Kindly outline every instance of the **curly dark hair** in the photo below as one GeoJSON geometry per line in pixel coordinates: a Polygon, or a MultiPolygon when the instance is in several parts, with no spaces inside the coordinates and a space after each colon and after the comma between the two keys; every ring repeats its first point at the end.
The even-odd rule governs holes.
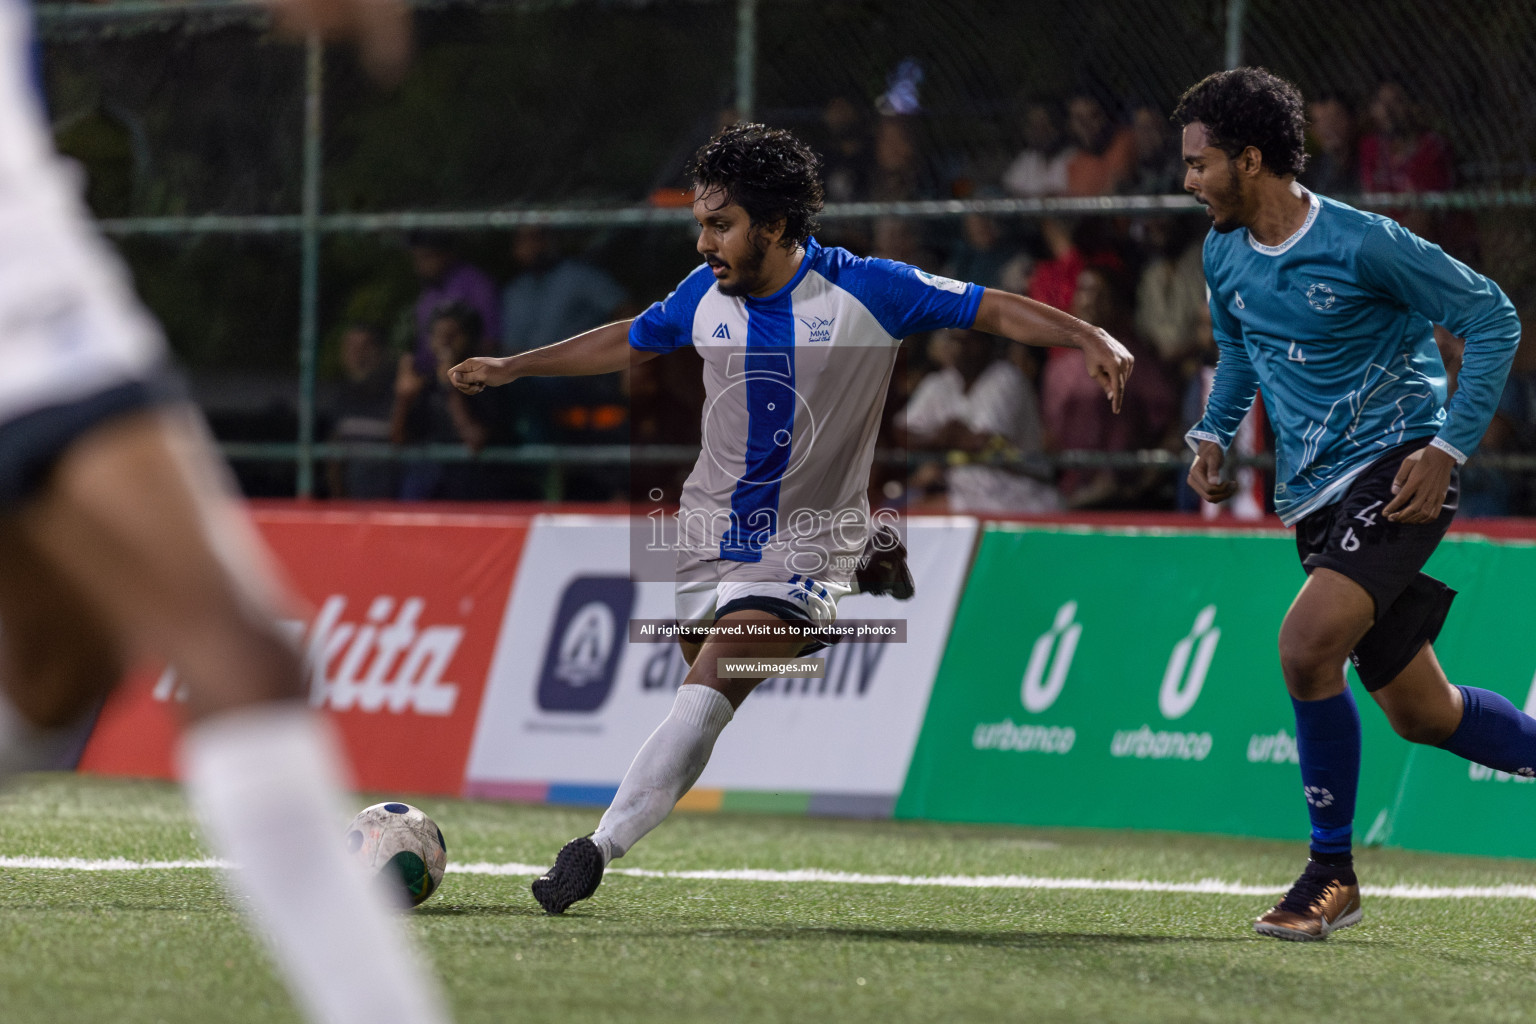
{"type": "Polygon", "coordinates": [[[1297,86],[1260,67],[1242,67],[1211,74],[1187,90],[1181,97],[1171,119],[1181,127],[1197,121],[1205,126],[1212,144],[1234,158],[1250,145],[1259,150],[1265,168],[1280,177],[1299,174],[1305,168],[1305,107],[1297,86]]]}
{"type": "Polygon", "coordinates": [[[825,201],[821,173],[822,159],[791,132],[754,123],[742,123],[724,128],[697,152],[689,170],[701,193],[717,189],[721,191],[725,204],[738,204],[749,214],[754,230],[784,220],[784,232],[778,244],[790,250],[803,244],[818,226],[817,217],[825,201]]]}

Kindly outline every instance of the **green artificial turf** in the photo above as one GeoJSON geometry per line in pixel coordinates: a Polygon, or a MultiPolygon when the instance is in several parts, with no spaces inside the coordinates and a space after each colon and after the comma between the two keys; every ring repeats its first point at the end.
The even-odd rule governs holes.
{"type": "MultiPolygon", "coordinates": [[[[460,1022],[675,1022],[1128,1021],[1519,1021],[1536,1019],[1536,905],[1526,899],[1366,899],[1366,923],[1319,944],[1284,944],[1253,935],[1247,921],[1268,905],[1264,897],[609,877],[595,898],[554,919],[537,910],[524,877],[456,874],[407,923],[437,965],[460,1022]]],[[[105,872],[0,868],[0,1018],[8,1023],[290,1021],[298,1019],[256,943],[245,934],[214,870],[170,869],[105,872]]],[[[1210,878],[1283,888],[1302,867],[1302,845],[1136,832],[1042,830],[721,814],[674,816],[620,864],[654,870],[807,868],[913,876],[1001,874],[1178,882],[1210,878]]],[[[38,775],[0,797],[0,857],[193,859],[207,856],[176,790],[161,784],[38,775]]],[[[598,812],[420,798],[447,835],[452,863],[545,863],[567,838],[591,830],[598,812]]],[[[1356,859],[1364,883],[1461,885],[1536,884],[1536,863],[1368,850],[1356,859]]]]}

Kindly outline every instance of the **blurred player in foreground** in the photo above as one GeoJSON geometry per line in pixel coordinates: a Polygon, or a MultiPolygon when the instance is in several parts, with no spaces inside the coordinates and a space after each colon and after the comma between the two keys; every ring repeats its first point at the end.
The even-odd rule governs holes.
{"type": "Polygon", "coordinates": [[[1197,453],[1188,482],[1207,501],[1225,500],[1237,487],[1222,474],[1226,448],[1260,388],[1277,434],[1276,511],[1295,533],[1307,579],[1283,621],[1279,638],[1280,666],[1294,705],[1302,780],[1312,825],[1310,860],[1302,876],[1279,903],[1255,922],[1257,932],[1285,939],[1316,940],[1361,920],[1360,895],[1350,853],[1361,749],[1360,719],[1343,671],[1347,657],[1399,735],[1508,773],[1536,775],[1536,723],[1494,692],[1449,684],[1432,649],[1455,592],[1420,571],[1448,528],[1457,506],[1458,468],[1476,448],[1496,407],[1521,331],[1514,309],[1498,286],[1392,221],[1313,194],[1294,181],[1304,164],[1302,99],[1294,86],[1259,68],[1242,68],[1211,75],[1185,92],[1173,117],[1182,127],[1187,189],[1207,207],[1214,226],[1204,245],[1204,265],[1220,359],[1204,417],[1186,436],[1197,453]],[[1465,358],[1454,397],[1446,403],[1447,377],[1434,341],[1433,323],[1465,339],[1465,358]]]}
{"type": "Polygon", "coordinates": [[[702,264],[670,295],[633,320],[617,322],[551,346],[504,358],[472,358],[450,371],[455,386],[470,394],[526,376],[605,374],[692,344],[705,361],[704,448],[682,492],[676,560],[677,622],[716,631],[681,643],[690,668],[670,715],[642,746],[594,834],[569,842],[532,891],[547,912],[558,913],[595,892],[606,866],[662,821],[702,772],[720,733],[752,689],[775,672],[728,677],[718,665],[725,658],[792,658],[807,652],[804,640],[782,635],[786,623],[832,624],[839,598],[851,592],[854,569],[874,530],[865,495],[881,413],[899,342],[906,335],[943,328],[973,328],[1034,345],[1077,346],[1117,412],[1133,361],[1111,336],[1062,312],[1016,295],[935,277],[902,263],[858,258],[841,249],[821,247],[811,236],[823,199],[819,157],[788,132],[744,123],[725,129],[699,151],[692,168],[702,264]],[[782,629],[775,640],[726,635],[751,625],[782,629]]]}
{"type": "MultiPolygon", "coordinates": [[[[191,687],[181,753],[188,794],[216,850],[239,865],[232,878],[304,1010],[323,1024],[431,1024],[448,1018],[386,901],[345,858],[341,844],[343,767],[337,743],[310,707],[298,652],[276,625],[288,602],[197,416],[175,381],[160,332],[130,293],[125,272],[91,227],[68,174],[53,154],[28,67],[29,26],[24,4],[0,3],[0,349],[0,777],[57,762],[59,745],[137,658],[152,655],[173,663],[191,687]]],[[[327,3],[319,26],[384,41],[368,62],[386,72],[403,60],[403,10],[384,0],[327,3]]],[[[300,21],[317,13],[296,0],[287,7],[300,21]]]]}

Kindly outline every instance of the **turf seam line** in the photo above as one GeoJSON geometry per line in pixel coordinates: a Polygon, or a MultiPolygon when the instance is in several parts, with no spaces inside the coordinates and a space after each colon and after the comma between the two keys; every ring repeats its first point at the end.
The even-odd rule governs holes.
{"type": "MultiPolygon", "coordinates": [[[[780,870],[750,869],[664,871],[628,868],[609,868],[608,875],[655,879],[754,882],[788,884],[878,885],[917,887],[1133,892],[1236,896],[1266,896],[1285,890],[1286,884],[1256,885],[1209,879],[1192,882],[1168,882],[1128,879],[1063,878],[1014,875],[969,876],[965,875],[922,876],[852,873],[816,869],[780,870]]],[[[0,856],[0,869],[94,871],[210,870],[230,867],[229,863],[218,859],[137,861],[121,858],[97,859],[0,856]]],[[[1487,886],[1398,885],[1361,887],[1363,896],[1409,899],[1536,899],[1536,886],[1507,884],[1487,886]]],[[[471,875],[537,877],[546,869],[535,864],[474,862],[448,865],[448,873],[471,875]]]]}

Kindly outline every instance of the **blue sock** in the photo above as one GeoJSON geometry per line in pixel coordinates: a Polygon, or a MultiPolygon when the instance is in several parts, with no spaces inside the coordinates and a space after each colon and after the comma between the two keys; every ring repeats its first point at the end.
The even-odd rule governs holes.
{"type": "Polygon", "coordinates": [[[1351,692],[1347,688],[1335,697],[1314,701],[1292,700],[1296,716],[1298,756],[1311,824],[1311,848],[1317,859],[1347,864],[1351,851],[1352,829],[1361,759],[1361,728],[1359,714],[1351,692]]]}
{"type": "Polygon", "coordinates": [[[1464,700],[1463,714],[1457,729],[1440,746],[1444,749],[1468,760],[1502,772],[1529,777],[1536,774],[1536,720],[1524,714],[1503,696],[1488,690],[1459,686],[1464,700]]]}

